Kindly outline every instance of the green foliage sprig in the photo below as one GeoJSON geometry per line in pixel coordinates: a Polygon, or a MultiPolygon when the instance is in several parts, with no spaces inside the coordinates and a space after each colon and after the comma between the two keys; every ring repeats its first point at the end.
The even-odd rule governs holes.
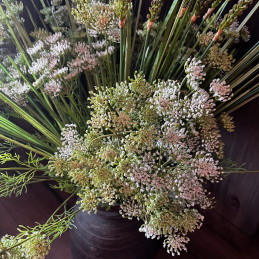
{"type": "Polygon", "coordinates": [[[13,143],[6,141],[2,141],[4,142],[0,142],[0,155],[4,153],[8,153],[9,152],[16,147],[13,143]]]}
{"type": "MultiPolygon", "coordinates": [[[[74,208],[68,209],[64,208],[64,212],[57,214],[58,210],[57,209],[45,224],[38,224],[34,227],[19,226],[18,230],[19,234],[16,236],[5,235],[0,242],[0,257],[4,259],[19,258],[19,259],[26,258],[44,258],[49,252],[50,247],[50,243],[60,236],[66,231],[73,226],[73,220],[78,211],[74,210],[74,208]]],[[[62,207],[57,208],[61,209],[62,207]]]]}
{"type": "Polygon", "coordinates": [[[50,179],[43,175],[46,169],[41,162],[45,159],[36,156],[30,152],[26,155],[28,155],[27,161],[22,161],[19,154],[12,155],[11,153],[5,153],[0,155],[0,161],[1,165],[6,163],[11,162],[15,164],[15,166],[9,166],[5,168],[1,167],[0,171],[7,171],[0,174],[0,196],[3,197],[11,196],[13,193],[17,196],[22,194],[22,193],[27,191],[27,186],[30,184],[45,181],[50,179]]]}

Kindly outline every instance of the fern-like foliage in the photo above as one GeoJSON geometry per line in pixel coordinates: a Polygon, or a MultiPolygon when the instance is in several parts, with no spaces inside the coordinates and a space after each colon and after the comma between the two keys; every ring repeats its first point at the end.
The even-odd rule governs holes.
{"type": "Polygon", "coordinates": [[[1,173],[0,178],[0,197],[5,197],[10,196],[14,193],[17,196],[22,194],[24,190],[26,193],[27,189],[27,185],[31,182],[35,175],[35,171],[27,171],[29,172],[22,173],[18,172],[18,175],[9,176],[7,172],[5,173],[1,173]]]}
{"type": "Polygon", "coordinates": [[[2,141],[4,142],[0,142],[0,155],[6,153],[10,152],[10,151],[16,147],[13,143],[6,141],[2,141]]]}
{"type": "MultiPolygon", "coordinates": [[[[78,211],[74,207],[67,210],[65,206],[66,204],[66,200],[52,215],[44,224],[37,223],[35,227],[21,226],[18,227],[19,235],[15,236],[6,235],[0,239],[0,258],[12,259],[15,258],[25,259],[26,258],[44,258],[49,253],[50,245],[54,240],[60,236],[66,231],[73,226],[73,220],[78,211]],[[64,210],[60,214],[56,214],[60,209],[64,210]]],[[[70,198],[73,196],[71,194],[70,198]]]]}
{"type": "Polygon", "coordinates": [[[0,174],[0,197],[4,197],[11,196],[13,193],[17,196],[22,194],[22,193],[27,191],[28,184],[49,180],[45,172],[45,166],[41,163],[43,159],[38,157],[30,152],[26,154],[28,155],[26,162],[21,160],[20,155],[16,154],[12,155],[11,153],[6,153],[0,154],[0,164],[4,164],[8,162],[11,162],[16,165],[13,167],[8,166],[7,168],[0,167],[0,171],[5,171],[0,174]]]}
{"type": "Polygon", "coordinates": [[[245,164],[239,164],[236,162],[229,159],[225,159],[227,160],[223,160],[220,164],[221,167],[223,167],[224,174],[223,177],[225,178],[229,175],[233,173],[239,173],[246,172],[247,169],[244,168],[245,164]]]}

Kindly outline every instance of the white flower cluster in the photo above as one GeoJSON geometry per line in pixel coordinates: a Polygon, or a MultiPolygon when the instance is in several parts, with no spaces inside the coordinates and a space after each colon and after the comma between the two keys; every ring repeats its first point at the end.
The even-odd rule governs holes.
{"type": "Polygon", "coordinates": [[[28,54],[30,54],[34,60],[29,68],[29,72],[35,75],[39,75],[38,79],[32,84],[36,87],[43,87],[44,92],[55,98],[63,92],[67,85],[66,80],[70,80],[77,76],[80,73],[86,70],[89,71],[94,69],[98,63],[96,54],[91,54],[90,48],[87,44],[78,42],[79,43],[72,43],[67,39],[64,38],[61,32],[59,32],[48,36],[43,40],[37,41],[32,48],[27,49],[28,54]],[[66,56],[73,56],[72,60],[66,56]]]}
{"type": "MultiPolygon", "coordinates": [[[[44,258],[48,255],[50,248],[49,242],[48,238],[44,235],[41,234],[37,231],[30,233],[30,239],[26,241],[24,240],[25,239],[13,237],[15,236],[6,235],[1,238],[0,242],[3,247],[7,248],[11,247],[20,243],[18,246],[10,250],[6,251],[3,258],[22,259],[40,259],[44,258]]],[[[26,238],[26,234],[25,232],[25,236],[26,238]]]]}
{"type": "Polygon", "coordinates": [[[205,79],[206,74],[203,71],[203,67],[204,69],[205,65],[201,65],[202,62],[199,60],[197,61],[194,57],[193,59],[189,58],[188,59],[185,64],[185,70],[188,84],[189,84],[191,90],[198,90],[199,88],[199,86],[205,79]]]}
{"type": "MultiPolygon", "coordinates": [[[[0,68],[0,75],[1,79],[0,90],[19,105],[24,106],[26,106],[27,102],[28,102],[27,97],[27,95],[31,88],[29,84],[23,80],[22,76],[21,75],[15,67],[13,67],[9,60],[9,59],[6,58],[3,62],[3,64],[8,72],[8,76],[6,76],[6,73],[2,70],[0,68]]],[[[22,62],[22,58],[20,54],[18,54],[14,57],[14,61],[18,68],[23,74],[27,74],[27,68],[22,62]]]]}
{"type": "Polygon", "coordinates": [[[59,147],[57,152],[55,154],[56,157],[60,157],[64,159],[68,159],[72,155],[73,151],[80,149],[81,145],[82,147],[83,142],[82,138],[79,136],[77,130],[76,131],[77,126],[74,124],[66,124],[61,134],[62,147],[59,147]]]}
{"type": "Polygon", "coordinates": [[[19,80],[14,80],[10,82],[0,86],[1,91],[8,96],[19,105],[25,106],[27,102],[27,95],[31,88],[30,87],[28,84],[19,80]]]}
{"type": "Polygon", "coordinates": [[[232,95],[231,96],[231,91],[232,91],[229,85],[228,84],[227,86],[225,81],[221,82],[220,83],[220,79],[215,79],[211,82],[210,87],[210,91],[213,95],[214,98],[219,101],[224,102],[230,100],[232,95]]]}
{"type": "Polygon", "coordinates": [[[80,42],[75,44],[73,51],[75,54],[76,58],[74,59],[70,62],[68,64],[71,70],[75,72],[77,71],[77,73],[82,72],[86,70],[92,70],[96,67],[98,62],[96,56],[97,55],[91,54],[90,48],[86,43],[80,42]]]}
{"type": "Polygon", "coordinates": [[[45,84],[45,86],[44,91],[48,94],[54,97],[58,96],[59,94],[62,90],[62,83],[58,80],[51,80],[45,84]]]}
{"type": "MultiPolygon", "coordinates": [[[[62,134],[63,145],[59,150],[49,167],[55,173],[62,172],[81,188],[79,195],[82,199],[81,208],[85,210],[96,210],[101,201],[113,205],[118,199],[121,203],[121,215],[127,218],[136,217],[143,220],[144,224],[140,230],[146,233],[146,237],[155,238],[165,237],[164,243],[168,250],[173,254],[185,249],[186,236],[188,232],[200,227],[203,217],[196,209],[198,207],[203,209],[211,207],[211,199],[203,185],[205,181],[219,181],[222,170],[216,158],[220,151],[220,136],[216,121],[213,115],[215,103],[207,92],[201,88],[196,91],[183,91],[179,83],[171,80],[157,82],[151,85],[147,83],[142,75],[137,75],[128,83],[122,83],[113,88],[99,92],[91,98],[92,112],[88,130],[83,138],[79,137],[74,125],[67,125],[62,134]]],[[[205,76],[201,70],[192,78],[199,81],[205,76]]]]}

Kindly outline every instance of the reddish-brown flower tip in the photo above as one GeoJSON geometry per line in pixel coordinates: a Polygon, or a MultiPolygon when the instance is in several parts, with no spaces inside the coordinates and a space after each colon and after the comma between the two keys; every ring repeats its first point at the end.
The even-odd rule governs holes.
{"type": "Polygon", "coordinates": [[[209,8],[206,14],[204,15],[204,19],[206,19],[211,15],[215,8],[209,8]]]}
{"type": "Polygon", "coordinates": [[[221,28],[219,31],[218,29],[218,31],[215,35],[213,39],[213,40],[215,43],[223,31],[221,28]]]}
{"type": "Polygon", "coordinates": [[[152,26],[154,23],[153,21],[148,20],[147,27],[148,31],[150,31],[152,26]]]}
{"type": "Polygon", "coordinates": [[[119,27],[120,29],[123,28],[124,25],[126,20],[126,17],[123,18],[123,19],[119,21],[119,27]]]}
{"type": "Polygon", "coordinates": [[[192,24],[195,23],[195,22],[197,19],[198,18],[201,16],[197,16],[194,14],[191,19],[191,22],[192,24]]]}
{"type": "Polygon", "coordinates": [[[184,9],[183,7],[179,16],[179,18],[183,18],[182,17],[186,11],[188,7],[184,7],[184,9]]]}

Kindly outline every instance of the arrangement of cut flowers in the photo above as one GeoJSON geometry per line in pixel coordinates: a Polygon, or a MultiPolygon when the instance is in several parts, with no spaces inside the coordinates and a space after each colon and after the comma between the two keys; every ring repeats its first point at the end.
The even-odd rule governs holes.
{"type": "Polygon", "coordinates": [[[168,253],[179,254],[189,240],[187,234],[200,227],[203,221],[202,210],[212,207],[213,200],[205,187],[206,183],[220,181],[223,172],[229,170],[225,164],[219,126],[231,132],[234,128],[231,113],[258,96],[258,42],[241,57],[236,56],[239,41],[249,41],[250,35],[246,23],[255,12],[259,5],[250,6],[252,0],[229,1],[225,0],[173,0],[166,4],[161,0],[153,0],[148,9],[144,10],[142,1],[118,0],[103,1],[87,0],[72,0],[30,1],[30,9],[24,8],[22,2],[11,0],[3,0],[0,5],[1,21],[0,89],[1,111],[0,117],[1,161],[0,196],[20,195],[26,191],[26,186],[33,183],[49,181],[52,188],[60,189],[70,194],[69,198],[53,213],[45,224],[38,224],[34,227],[20,226],[18,236],[5,235],[0,242],[0,258],[43,258],[48,254],[51,242],[73,225],[73,219],[80,210],[94,212],[101,203],[109,207],[119,203],[122,216],[129,219],[136,218],[143,221],[140,231],[145,233],[147,238],[163,238],[168,253]],[[79,210],[73,208],[64,210],[65,204],[73,195],[79,196],[79,210]],[[33,30],[29,32],[25,29],[24,13],[33,30]],[[26,150],[26,156],[16,153],[16,146],[26,150]],[[245,16],[241,14],[248,8],[245,16]]]}

